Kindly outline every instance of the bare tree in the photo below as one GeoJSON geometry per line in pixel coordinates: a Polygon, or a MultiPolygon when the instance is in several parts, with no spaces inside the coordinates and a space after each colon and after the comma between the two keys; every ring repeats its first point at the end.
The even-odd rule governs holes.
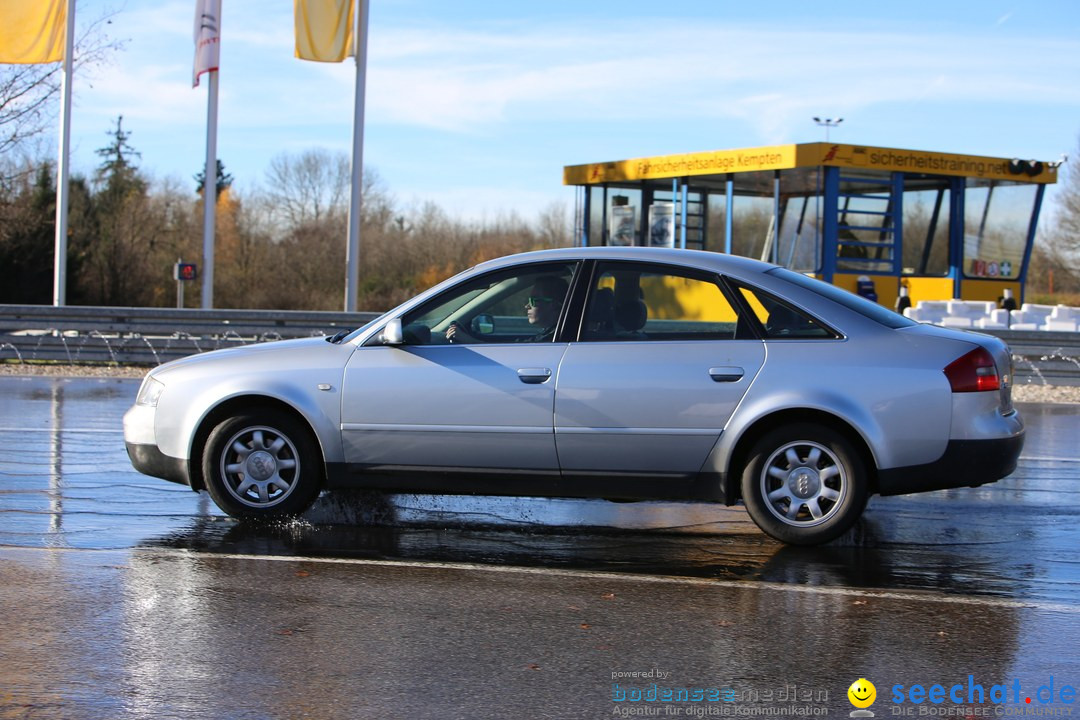
{"type": "Polygon", "coordinates": [[[571,245],[573,241],[573,224],[567,213],[566,203],[556,200],[544,208],[538,215],[537,224],[538,240],[545,247],[566,247],[571,245]]]}
{"type": "Polygon", "coordinates": [[[1080,168],[1074,160],[1060,166],[1055,208],[1036,244],[1028,271],[1029,291],[1048,292],[1053,289],[1055,294],[1080,292],[1080,168]]]}
{"type": "Polygon", "coordinates": [[[216,260],[219,271],[215,275],[215,296],[222,307],[247,308],[268,306],[274,283],[267,283],[268,269],[272,267],[274,253],[276,248],[262,229],[257,207],[249,208],[244,199],[230,188],[225,188],[219,197],[217,203],[217,251],[216,260]]]}
{"type": "MultiPolygon", "coordinates": [[[[1061,183],[1059,187],[1054,223],[1050,236],[1051,245],[1057,252],[1071,259],[1074,271],[1080,264],[1080,165],[1080,156],[1076,159],[1061,166],[1061,183]]],[[[1080,155],[1080,146],[1078,146],[1076,155],[1080,155]]]]}
{"type": "MultiPolygon", "coordinates": [[[[43,64],[0,64],[0,156],[9,156],[56,125],[56,107],[61,71],[61,63],[43,64]]],[[[120,42],[108,39],[104,29],[111,21],[111,13],[92,21],[76,40],[74,56],[75,72],[100,63],[111,53],[121,46],[120,42]]]]}
{"type": "Polygon", "coordinates": [[[58,89],[59,66],[55,64],[45,65],[0,65],[0,155],[7,155],[15,148],[42,133],[53,119],[48,111],[53,105],[58,89]]]}
{"type": "Polygon", "coordinates": [[[294,228],[323,221],[334,215],[347,213],[349,196],[350,170],[349,157],[343,153],[332,153],[323,149],[309,149],[298,155],[280,154],[272,159],[267,173],[268,195],[275,214],[283,226],[294,228]]]}

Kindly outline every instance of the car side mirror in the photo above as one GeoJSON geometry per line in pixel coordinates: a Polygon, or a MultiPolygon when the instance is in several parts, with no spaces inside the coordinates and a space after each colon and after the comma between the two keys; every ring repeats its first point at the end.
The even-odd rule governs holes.
{"type": "Polygon", "coordinates": [[[473,335],[489,335],[494,333],[495,329],[494,317],[488,313],[474,316],[470,324],[470,329],[473,335]]]}
{"type": "Polygon", "coordinates": [[[403,326],[400,318],[394,318],[384,327],[382,332],[379,337],[379,341],[384,345],[400,345],[404,343],[403,332],[403,326]]]}

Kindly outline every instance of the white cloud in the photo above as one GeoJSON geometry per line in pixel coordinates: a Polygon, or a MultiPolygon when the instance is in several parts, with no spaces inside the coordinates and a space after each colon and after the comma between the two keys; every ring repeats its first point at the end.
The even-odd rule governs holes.
{"type": "Polygon", "coordinates": [[[97,72],[85,81],[90,87],[79,88],[79,110],[85,115],[114,117],[120,115],[133,119],[193,126],[205,123],[205,95],[191,90],[190,69],[180,65],[146,65],[118,67],[97,72]]]}
{"type": "Polygon", "coordinates": [[[575,117],[592,121],[606,117],[681,117],[748,118],[747,109],[768,110],[774,116],[760,120],[764,135],[783,122],[776,113],[805,112],[807,107],[840,109],[927,99],[997,101],[1009,93],[1042,101],[1065,97],[1074,102],[1080,97],[1072,78],[1080,69],[1080,43],[1040,44],[1040,54],[1003,53],[999,45],[978,37],[898,33],[777,31],[763,26],[727,28],[706,24],[696,26],[644,27],[602,35],[561,27],[538,28],[512,36],[473,33],[463,38],[449,31],[386,33],[371,54],[368,98],[374,119],[464,132],[506,121],[516,112],[538,116],[575,117]],[[647,52],[642,52],[643,37],[649,38],[647,52]]]}
{"type": "MultiPolygon", "coordinates": [[[[370,42],[367,101],[369,121],[475,134],[518,119],[571,118],[584,122],[626,119],[755,119],[762,136],[773,136],[809,108],[816,112],[846,112],[880,103],[931,100],[1000,100],[1005,93],[1041,101],[1062,97],[1076,103],[1079,91],[1072,79],[1080,70],[1080,43],[1040,42],[1040,53],[1009,53],[985,37],[930,32],[845,30],[785,29],[774,24],[732,24],[711,20],[692,23],[644,19],[581,27],[570,19],[560,24],[489,23],[464,30],[459,27],[374,27],[370,42]]],[[[250,123],[260,126],[308,125],[337,117],[350,119],[354,78],[350,60],[342,64],[305,63],[292,58],[291,18],[279,8],[265,13],[251,6],[228,6],[223,13],[222,91],[231,93],[250,123]]],[[[153,36],[173,62],[119,70],[119,80],[102,79],[101,104],[145,107],[144,117],[157,119],[189,112],[196,103],[190,97],[191,9],[188,3],[170,3],[158,7],[140,6],[125,16],[121,28],[138,28],[138,44],[153,36]]],[[[1024,46],[1024,38],[1012,38],[1013,46],[1024,46]]]]}

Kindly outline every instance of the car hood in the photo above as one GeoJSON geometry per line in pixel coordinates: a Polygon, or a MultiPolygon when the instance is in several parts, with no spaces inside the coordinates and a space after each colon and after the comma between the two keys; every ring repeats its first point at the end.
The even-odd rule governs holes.
{"type": "Polygon", "coordinates": [[[354,348],[350,345],[330,344],[324,336],[274,341],[221,349],[189,356],[168,362],[152,370],[150,374],[156,377],[165,376],[178,371],[214,371],[227,368],[232,369],[242,366],[248,368],[271,365],[282,370],[316,364],[324,364],[323,357],[329,355],[349,355],[354,348]]]}

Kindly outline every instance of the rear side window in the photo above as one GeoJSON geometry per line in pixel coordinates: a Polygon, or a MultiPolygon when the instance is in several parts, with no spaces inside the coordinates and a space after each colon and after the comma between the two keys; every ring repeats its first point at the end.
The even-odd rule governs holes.
{"type": "Polygon", "coordinates": [[[583,341],[643,341],[730,340],[747,336],[746,324],[740,322],[739,312],[725,294],[716,276],[675,266],[622,262],[599,262],[594,273],[585,312],[582,336],[583,341]]]}
{"type": "Polygon", "coordinates": [[[819,280],[782,268],[772,268],[767,273],[783,279],[793,284],[811,291],[881,324],[887,327],[895,329],[914,326],[918,323],[860,296],[819,280]]]}
{"type": "Polygon", "coordinates": [[[830,339],[838,337],[837,333],[822,324],[806,313],[759,290],[736,284],[740,294],[763,328],[766,339],[830,339]]]}

